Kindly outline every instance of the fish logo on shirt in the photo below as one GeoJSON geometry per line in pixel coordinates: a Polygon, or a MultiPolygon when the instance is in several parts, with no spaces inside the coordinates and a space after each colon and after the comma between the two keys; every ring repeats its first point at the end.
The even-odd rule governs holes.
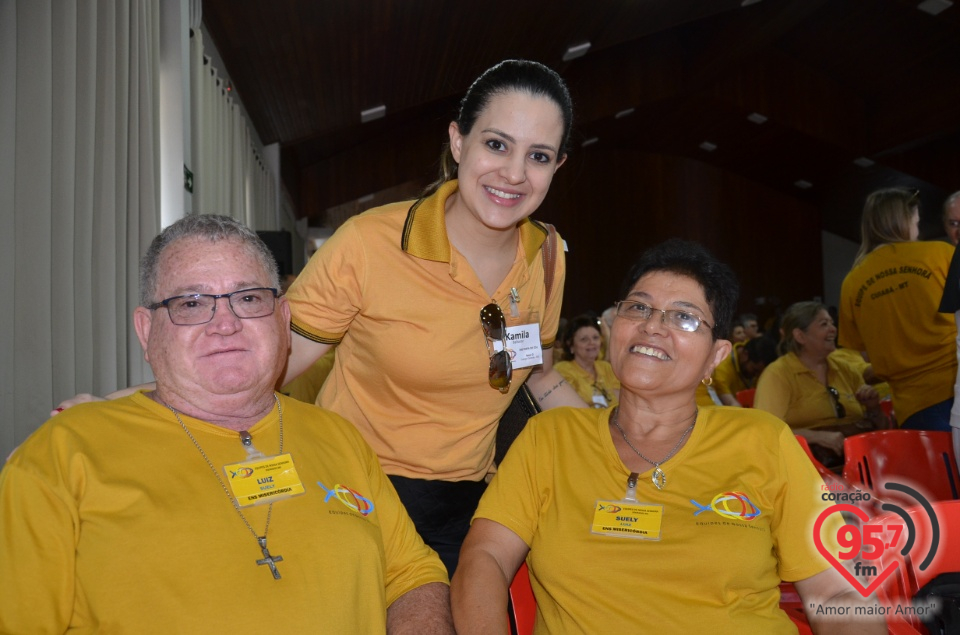
{"type": "Polygon", "coordinates": [[[694,513],[694,517],[706,511],[712,511],[725,518],[749,522],[757,519],[763,512],[742,492],[720,492],[714,497],[709,505],[704,505],[691,498],[690,502],[698,509],[694,513]]]}
{"type": "Polygon", "coordinates": [[[327,488],[321,481],[316,482],[326,494],[324,501],[325,503],[334,497],[338,500],[345,506],[358,512],[363,516],[367,516],[374,511],[374,505],[373,501],[350,488],[340,484],[335,484],[332,488],[327,488]]]}

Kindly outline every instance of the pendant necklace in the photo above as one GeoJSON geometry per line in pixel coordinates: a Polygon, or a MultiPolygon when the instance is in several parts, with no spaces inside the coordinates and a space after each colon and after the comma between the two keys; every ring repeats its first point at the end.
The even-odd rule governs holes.
{"type": "Polygon", "coordinates": [[[614,425],[620,432],[626,444],[641,458],[655,467],[651,479],[652,483],[656,486],[658,490],[662,490],[665,486],[667,481],[665,473],[660,465],[670,459],[679,449],[685,438],[693,429],[695,425],[698,412],[698,407],[693,416],[693,423],[685,430],[676,444],[670,452],[664,457],[658,461],[655,461],[646,457],[630,442],[624,430],[620,425],[618,420],[619,408],[614,411],[612,420],[614,425]]]}
{"type": "MultiPolygon", "coordinates": [[[[282,578],[276,564],[284,559],[281,555],[271,556],[267,546],[267,535],[271,519],[273,502],[269,503],[265,527],[262,536],[257,534],[243,513],[237,500],[231,493],[222,479],[214,465],[182,420],[177,410],[168,404],[160,402],[172,411],[176,419],[208,465],[246,527],[255,538],[264,558],[256,560],[257,565],[267,565],[276,581],[282,578]]],[[[279,454],[283,454],[283,431],[282,408],[276,395],[274,395],[278,411],[279,429],[279,454]]],[[[243,430],[239,432],[240,439],[244,446],[248,448],[252,446],[252,438],[248,431],[243,430]]]]}

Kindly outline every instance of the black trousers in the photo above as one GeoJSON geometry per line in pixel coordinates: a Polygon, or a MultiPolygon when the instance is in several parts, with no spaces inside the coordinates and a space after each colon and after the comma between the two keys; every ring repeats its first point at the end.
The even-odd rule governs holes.
{"type": "Polygon", "coordinates": [[[414,479],[392,475],[389,477],[423,541],[438,553],[451,578],[458,563],[460,548],[469,528],[471,519],[486,487],[486,482],[428,480],[414,479]]]}

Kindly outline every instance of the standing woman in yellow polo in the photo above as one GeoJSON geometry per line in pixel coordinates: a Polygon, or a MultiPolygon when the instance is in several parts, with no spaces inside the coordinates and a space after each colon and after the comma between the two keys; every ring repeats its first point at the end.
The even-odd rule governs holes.
{"type": "Polygon", "coordinates": [[[948,430],[957,366],[955,351],[956,324],[948,315],[937,313],[954,247],[946,242],[919,242],[919,191],[894,188],[872,192],[866,200],[861,223],[862,242],[853,267],[842,284],[839,318],[840,344],[845,347],[866,352],[877,377],[889,382],[897,419],[903,428],[916,429],[948,430]]]}
{"type": "Polygon", "coordinates": [[[338,345],[334,367],[317,402],[354,423],[374,449],[425,541],[438,552],[452,575],[460,546],[492,468],[497,423],[525,379],[542,407],[585,405],[552,367],[552,351],[559,318],[565,269],[561,239],[528,217],[541,205],[556,171],[565,160],[572,119],[572,101],[558,74],[536,62],[507,60],[486,71],[474,82],[461,102],[458,117],[449,126],[449,144],[442,160],[442,178],[418,200],[385,205],[349,219],[315,254],[287,294],[292,314],[293,344],[285,382],[302,372],[332,345],[338,345]],[[556,252],[551,291],[548,295],[542,254],[544,246],[556,252]],[[507,373],[504,345],[510,350],[512,381],[507,373]]]}
{"type": "Polygon", "coordinates": [[[598,359],[601,347],[602,337],[599,321],[588,315],[581,315],[571,321],[563,337],[562,345],[569,359],[557,363],[555,368],[576,391],[580,398],[593,407],[600,408],[616,405],[619,400],[620,383],[614,374],[609,362],[598,359]]]}

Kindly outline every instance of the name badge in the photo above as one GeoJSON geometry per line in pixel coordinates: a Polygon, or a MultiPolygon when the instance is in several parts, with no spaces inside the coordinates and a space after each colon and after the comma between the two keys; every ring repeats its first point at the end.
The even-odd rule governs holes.
{"type": "MultiPolygon", "coordinates": [[[[540,324],[535,322],[506,327],[506,344],[513,368],[516,369],[539,365],[543,363],[540,335],[540,324]]],[[[493,344],[494,350],[498,352],[504,348],[502,342],[494,340],[493,344]]]]}
{"type": "Polygon", "coordinates": [[[595,507],[591,533],[621,538],[630,538],[656,541],[661,539],[661,526],[663,514],[663,505],[610,500],[597,500],[595,507]]]}
{"type": "Polygon", "coordinates": [[[305,490],[295,468],[291,454],[278,455],[223,466],[231,491],[241,507],[272,502],[303,494],[305,490]]]}

